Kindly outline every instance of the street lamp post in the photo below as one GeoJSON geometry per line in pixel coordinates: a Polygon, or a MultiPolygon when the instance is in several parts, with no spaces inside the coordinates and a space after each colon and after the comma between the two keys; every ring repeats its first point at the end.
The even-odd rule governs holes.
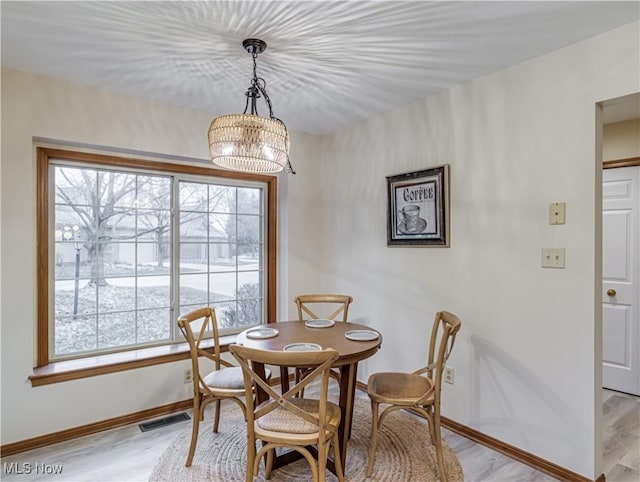
{"type": "Polygon", "coordinates": [[[77,239],[79,232],[79,226],[76,225],[72,226],[64,226],[62,234],[63,241],[73,241],[75,250],[75,272],[74,295],[74,301],[73,312],[74,320],[77,316],[78,306],[78,300],[80,265],[80,251],[81,249],[80,244],[77,239]]]}

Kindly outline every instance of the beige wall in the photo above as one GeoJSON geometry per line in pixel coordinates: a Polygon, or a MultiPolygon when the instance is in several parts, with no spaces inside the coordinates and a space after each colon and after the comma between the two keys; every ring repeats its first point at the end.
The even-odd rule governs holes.
{"type": "MultiPolygon", "coordinates": [[[[437,309],[447,309],[458,313],[464,323],[449,366],[455,367],[455,384],[444,387],[444,415],[590,478],[601,474],[600,441],[600,374],[601,312],[599,294],[601,255],[601,197],[596,102],[640,91],[638,22],[363,122],[327,138],[324,143],[322,189],[313,193],[324,230],[320,269],[325,289],[349,293],[355,297],[350,316],[362,319],[385,334],[381,351],[358,369],[361,381],[376,370],[412,370],[423,364],[429,326],[437,309]],[[451,165],[451,245],[450,249],[386,247],[386,176],[442,165],[451,165]],[[566,269],[541,269],[542,247],[566,247],[566,269]],[[549,202],[567,202],[567,224],[551,227],[547,219],[549,202]]],[[[313,260],[315,254],[309,249],[302,257],[313,260]]]]}
{"type": "MultiPolygon", "coordinates": [[[[597,167],[595,102],[640,91],[638,56],[638,22],[355,125],[325,139],[294,135],[292,160],[299,174],[280,182],[280,314],[293,315],[292,295],[304,291],[339,291],[354,295],[352,316],[383,331],[383,349],[358,370],[363,382],[372,371],[415,368],[423,363],[428,327],[436,309],[447,308],[461,315],[463,328],[450,364],[456,371],[456,384],[445,386],[445,415],[591,478],[601,472],[599,441],[599,378],[600,310],[595,288],[598,284],[601,243],[598,232],[600,171],[597,167]],[[443,164],[451,164],[451,249],[386,247],[385,176],[443,164]],[[540,269],[541,247],[566,247],[567,270],[540,269]],[[567,202],[567,225],[550,227],[546,221],[549,202],[567,202]]],[[[182,362],[36,388],[27,383],[34,357],[35,297],[35,183],[34,136],[206,160],[205,132],[212,115],[30,75],[2,70],[2,96],[2,443],[8,443],[188,398],[188,388],[182,384],[182,362]]]]}
{"type": "Polygon", "coordinates": [[[603,161],[626,159],[636,157],[640,157],[640,119],[634,119],[626,121],[614,123],[605,125],[603,131],[603,161]]]}
{"type": "MultiPolygon", "coordinates": [[[[35,362],[36,290],[36,181],[34,137],[51,139],[60,142],[79,143],[151,155],[174,156],[209,163],[206,132],[213,115],[165,104],[147,101],[98,89],[84,87],[43,77],[2,69],[2,184],[0,189],[2,212],[2,303],[1,307],[2,409],[1,443],[6,444],[186,399],[191,396],[191,387],[182,383],[182,372],[188,361],[145,368],[35,388],[27,381],[35,362]]],[[[316,164],[310,161],[318,150],[318,138],[292,132],[292,161],[301,172],[310,172],[316,164]]],[[[279,262],[287,270],[287,215],[286,211],[287,179],[283,174],[279,180],[280,217],[279,262]]],[[[284,312],[291,296],[286,292],[287,280],[281,277],[279,303],[280,312],[284,312]]]]}

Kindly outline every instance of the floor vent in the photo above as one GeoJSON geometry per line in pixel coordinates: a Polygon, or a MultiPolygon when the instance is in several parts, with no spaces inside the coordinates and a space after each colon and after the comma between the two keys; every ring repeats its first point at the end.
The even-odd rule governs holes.
{"type": "Polygon", "coordinates": [[[184,412],[159,419],[139,424],[139,427],[142,432],[144,432],[163,427],[172,424],[188,420],[190,420],[190,416],[184,412]]]}

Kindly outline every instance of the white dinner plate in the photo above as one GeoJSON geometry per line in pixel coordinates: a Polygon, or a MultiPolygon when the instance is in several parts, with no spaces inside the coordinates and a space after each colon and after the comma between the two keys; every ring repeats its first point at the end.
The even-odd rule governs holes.
{"type": "Polygon", "coordinates": [[[326,319],[310,319],[312,320],[307,320],[305,321],[305,325],[310,328],[327,328],[333,326],[334,326],[335,322],[334,320],[326,319]]]}
{"type": "Polygon", "coordinates": [[[319,351],[323,349],[320,345],[313,343],[308,343],[302,342],[300,343],[294,343],[286,345],[283,349],[283,351],[319,351]]]}
{"type": "Polygon", "coordinates": [[[278,330],[273,328],[255,328],[247,331],[246,334],[247,338],[260,339],[270,338],[274,337],[278,335],[278,330]]]}
{"type": "Polygon", "coordinates": [[[379,337],[379,333],[369,330],[353,330],[345,332],[345,338],[356,341],[370,341],[375,340],[379,337]]]}

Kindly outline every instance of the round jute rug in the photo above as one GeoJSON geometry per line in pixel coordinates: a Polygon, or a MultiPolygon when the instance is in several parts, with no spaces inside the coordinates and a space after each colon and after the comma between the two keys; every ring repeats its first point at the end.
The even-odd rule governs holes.
{"type": "MultiPolygon", "coordinates": [[[[371,420],[371,411],[369,401],[356,398],[352,434],[349,443],[345,473],[346,481],[426,482],[438,480],[434,447],[431,443],[426,422],[410,414],[399,411],[390,414],[379,431],[377,452],[373,474],[370,480],[366,478],[371,420]]],[[[190,441],[191,427],[183,431],[161,456],[150,477],[150,482],[197,482],[204,481],[227,482],[245,480],[246,458],[246,426],[240,410],[235,408],[230,412],[222,414],[218,434],[213,434],[211,423],[202,423],[192,467],[184,467],[190,441]]],[[[289,482],[312,481],[311,473],[308,463],[304,459],[272,471],[270,482],[289,482]]],[[[444,444],[443,448],[446,470],[449,481],[463,481],[462,469],[453,451],[444,444]]],[[[254,480],[265,481],[263,462],[258,476],[254,480]]],[[[327,481],[337,481],[336,477],[327,470],[327,481]]]]}

